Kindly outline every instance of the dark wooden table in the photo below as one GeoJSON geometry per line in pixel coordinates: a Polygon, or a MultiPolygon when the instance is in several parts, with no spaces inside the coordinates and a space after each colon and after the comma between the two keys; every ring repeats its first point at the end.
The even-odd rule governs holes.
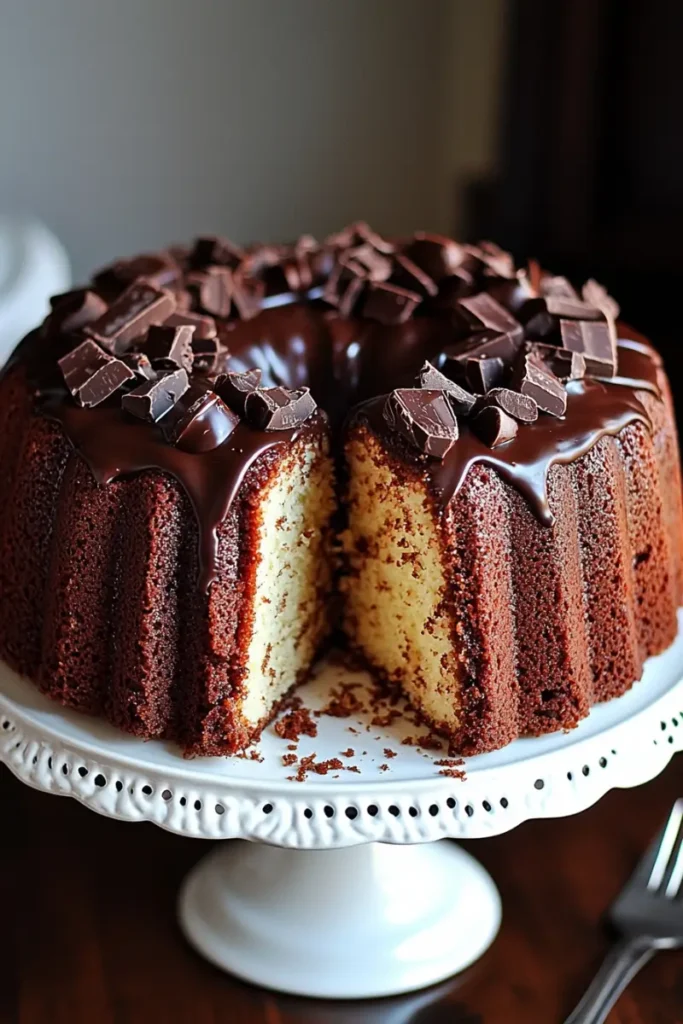
{"type": "MultiPolygon", "coordinates": [[[[415,996],[360,1003],[328,1003],[281,996],[243,984],[211,967],[186,946],[175,925],[174,904],[179,884],[189,867],[210,848],[206,842],[173,836],[151,825],[118,823],[99,816],[72,801],[35,792],[18,783],[5,768],[0,768],[2,806],[0,913],[3,940],[0,958],[0,1024],[242,1024],[297,1024],[301,1022],[349,1024],[559,1024],[570,1009],[608,945],[599,925],[601,913],[613,898],[677,796],[683,794],[683,759],[677,758],[660,778],[636,790],[611,792],[591,810],[571,818],[530,822],[505,835],[466,844],[494,875],[503,896],[504,922],[499,938],[480,962],[463,976],[415,996]]],[[[683,1020],[683,952],[660,954],[636,979],[609,1018],[611,1024],[681,1024],[683,1020]]]]}

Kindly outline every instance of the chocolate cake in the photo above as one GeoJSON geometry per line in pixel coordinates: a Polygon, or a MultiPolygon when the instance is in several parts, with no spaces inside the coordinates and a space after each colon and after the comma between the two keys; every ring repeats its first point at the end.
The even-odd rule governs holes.
{"type": "Polygon", "coordinates": [[[617,324],[615,302],[593,281],[579,295],[564,278],[516,269],[510,256],[489,242],[470,247],[424,232],[394,243],[358,223],[319,244],[306,235],[292,245],[239,247],[217,237],[116,263],[96,273],[89,285],[53,299],[51,315],[16,349],[0,383],[0,655],[52,698],[141,736],[173,738],[190,754],[235,753],[257,736],[293,686],[307,677],[332,628],[340,591],[346,640],[378,675],[402,687],[413,706],[462,753],[495,749],[519,735],[572,727],[595,702],[619,695],[641,677],[643,660],[672,643],[683,582],[683,522],[677,442],[667,381],[659,358],[647,341],[617,324]]]}

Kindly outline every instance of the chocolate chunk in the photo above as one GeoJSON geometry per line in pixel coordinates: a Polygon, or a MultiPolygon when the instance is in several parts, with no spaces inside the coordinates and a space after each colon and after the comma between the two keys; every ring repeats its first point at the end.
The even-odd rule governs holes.
{"type": "Polygon", "coordinates": [[[147,355],[139,352],[130,352],[122,356],[122,360],[134,373],[138,377],[144,380],[154,380],[158,375],[154,369],[147,355]]]}
{"type": "Polygon", "coordinates": [[[362,265],[353,260],[347,260],[343,262],[338,262],[329,277],[324,288],[322,297],[327,302],[336,307],[342,316],[350,316],[359,297],[365,285],[366,277],[366,270],[362,265]]]}
{"type": "Polygon", "coordinates": [[[247,396],[245,402],[245,415],[250,424],[263,430],[286,430],[296,428],[305,422],[313,413],[317,407],[308,387],[294,391],[279,387],[251,391],[247,396]]]}
{"type": "Polygon", "coordinates": [[[145,344],[145,352],[152,361],[162,360],[167,364],[175,364],[177,368],[184,367],[188,372],[192,369],[193,357],[192,343],[194,331],[194,327],[188,325],[175,327],[167,325],[155,325],[149,328],[145,344]]]}
{"type": "Polygon", "coordinates": [[[421,369],[419,376],[419,383],[423,389],[432,390],[442,390],[446,392],[449,401],[455,413],[459,415],[467,415],[472,409],[477,401],[475,397],[446,376],[430,363],[426,361],[421,369]]]}
{"type": "Polygon", "coordinates": [[[189,388],[189,379],[185,369],[180,369],[160,376],[157,380],[147,382],[122,397],[121,404],[123,409],[138,418],[152,422],[156,422],[169,413],[176,403],[189,388]]]}
{"type": "Polygon", "coordinates": [[[501,383],[504,375],[505,364],[500,357],[480,355],[467,358],[465,365],[466,378],[471,388],[478,394],[484,394],[501,383]]]}
{"type": "Polygon", "coordinates": [[[394,244],[371,229],[369,225],[365,222],[360,221],[353,224],[350,228],[353,240],[358,243],[368,243],[379,252],[385,254],[391,254],[395,248],[394,244]]]}
{"type": "Polygon", "coordinates": [[[69,292],[56,295],[50,298],[50,304],[52,311],[49,320],[50,326],[66,332],[77,331],[100,318],[107,311],[107,303],[93,291],[85,288],[81,288],[69,292]]]}
{"type": "Polygon", "coordinates": [[[251,287],[247,287],[246,283],[239,275],[235,274],[232,280],[232,294],[233,310],[241,320],[247,320],[252,318],[260,312],[263,290],[260,282],[251,282],[251,287]]]}
{"type": "Polygon", "coordinates": [[[518,314],[525,326],[527,337],[532,339],[560,341],[560,329],[559,320],[562,318],[578,320],[601,320],[603,316],[600,310],[578,299],[573,299],[558,295],[550,294],[543,297],[535,298],[525,302],[518,314]]]}
{"type": "Polygon", "coordinates": [[[244,251],[226,239],[218,236],[201,236],[196,239],[189,258],[190,266],[194,269],[203,269],[212,265],[219,265],[234,269],[241,263],[244,257],[244,251]]]}
{"type": "Polygon", "coordinates": [[[167,440],[182,450],[197,453],[213,450],[225,441],[239,423],[239,417],[228,408],[217,394],[199,382],[193,382],[190,386],[163,418],[162,429],[167,440]]]}
{"type": "Polygon", "coordinates": [[[414,262],[404,255],[396,254],[391,279],[392,283],[430,298],[437,296],[439,289],[435,281],[414,262]]]}
{"type": "Polygon", "coordinates": [[[81,406],[88,408],[99,405],[119,389],[126,381],[134,378],[133,372],[124,363],[108,354],[92,341],[87,339],[58,361],[65,382],[70,392],[81,406]]]}
{"type": "Polygon", "coordinates": [[[188,311],[176,311],[167,318],[165,322],[165,326],[177,327],[178,326],[190,326],[195,327],[194,340],[212,338],[216,336],[217,330],[215,321],[212,317],[188,311]]]}
{"type": "Polygon", "coordinates": [[[442,390],[410,389],[398,389],[388,395],[383,408],[383,416],[391,428],[403,436],[421,452],[442,460],[453,446],[459,435],[457,419],[449,402],[442,390]]]}
{"type": "Polygon", "coordinates": [[[617,365],[616,333],[610,328],[610,324],[604,321],[576,321],[563,319],[560,323],[562,342],[567,350],[583,355],[587,372],[595,376],[610,377],[615,376],[617,365]]]}
{"type": "Polygon", "coordinates": [[[516,420],[528,423],[535,421],[538,417],[538,406],[532,397],[507,388],[494,388],[486,394],[485,405],[494,405],[516,420]]]}
{"type": "Polygon", "coordinates": [[[221,368],[228,351],[217,337],[202,339],[192,338],[193,368],[207,374],[217,373],[221,368]]]}
{"type": "Polygon", "coordinates": [[[535,358],[544,364],[561,380],[579,379],[585,377],[586,367],[584,358],[582,354],[539,342],[529,343],[529,350],[535,358]]]}
{"type": "Polygon", "coordinates": [[[86,333],[92,337],[103,347],[117,355],[123,354],[136,338],[143,334],[150,326],[163,323],[176,309],[176,300],[170,292],[157,289],[144,280],[137,280],[111,304],[106,312],[86,328],[86,333]]]}
{"type": "Polygon", "coordinates": [[[542,296],[546,297],[550,296],[561,299],[565,299],[573,302],[580,301],[578,294],[566,277],[546,275],[541,277],[539,284],[539,288],[542,296]]]}
{"type": "Polygon", "coordinates": [[[391,284],[371,284],[368,288],[362,311],[364,317],[375,320],[386,325],[392,325],[402,323],[408,320],[421,300],[421,296],[417,293],[391,284]]]}
{"type": "Polygon", "coordinates": [[[370,281],[378,283],[388,280],[392,273],[392,260],[379,253],[369,242],[349,250],[345,255],[345,259],[350,259],[364,268],[370,281]]]}
{"type": "Polygon", "coordinates": [[[535,358],[531,351],[522,351],[519,356],[512,379],[512,387],[535,400],[540,410],[559,417],[565,416],[567,403],[567,394],[561,382],[547,366],[535,358]]]}
{"type": "Polygon", "coordinates": [[[417,232],[404,248],[402,253],[413,262],[433,280],[440,285],[443,280],[458,273],[464,254],[462,247],[452,240],[444,236],[422,232],[417,232]]]}
{"type": "Polygon", "coordinates": [[[514,279],[516,272],[513,258],[510,253],[504,250],[494,243],[489,241],[482,241],[475,247],[468,247],[478,260],[483,264],[485,276],[491,276],[504,279],[514,279]]]}
{"type": "Polygon", "coordinates": [[[525,270],[519,270],[513,279],[491,278],[484,282],[487,293],[512,313],[517,314],[527,300],[535,296],[525,270]]]}
{"type": "Polygon", "coordinates": [[[487,331],[495,332],[496,335],[508,335],[513,339],[521,339],[523,334],[522,326],[506,309],[486,292],[481,293],[459,300],[454,311],[459,322],[470,331],[478,332],[487,331]]]}
{"type": "Polygon", "coordinates": [[[232,273],[227,267],[217,266],[210,266],[201,272],[193,272],[187,276],[187,288],[195,296],[198,306],[205,312],[213,316],[227,318],[230,314],[232,303],[232,273]]]}
{"type": "Polygon", "coordinates": [[[472,428],[484,443],[493,449],[512,440],[517,435],[518,425],[515,419],[498,406],[492,405],[483,408],[472,420],[472,428]]]}
{"type": "Polygon", "coordinates": [[[590,305],[598,309],[609,319],[616,320],[619,315],[620,309],[618,304],[614,298],[612,298],[604,287],[593,279],[589,279],[583,286],[582,291],[583,300],[590,305]]]}
{"type": "Polygon", "coordinates": [[[256,368],[243,373],[229,372],[221,375],[214,381],[214,390],[228,405],[232,409],[240,415],[244,414],[247,396],[260,387],[262,373],[260,369],[256,368]]]}
{"type": "Polygon", "coordinates": [[[96,273],[93,279],[97,286],[108,292],[116,292],[129,286],[141,277],[154,287],[163,288],[177,280],[181,273],[181,269],[174,255],[169,251],[161,251],[156,253],[148,253],[126,260],[119,260],[96,273]]]}
{"type": "Polygon", "coordinates": [[[603,317],[599,309],[587,303],[577,299],[569,299],[563,296],[551,294],[544,297],[547,310],[553,316],[562,318],[582,320],[598,320],[603,317]]]}

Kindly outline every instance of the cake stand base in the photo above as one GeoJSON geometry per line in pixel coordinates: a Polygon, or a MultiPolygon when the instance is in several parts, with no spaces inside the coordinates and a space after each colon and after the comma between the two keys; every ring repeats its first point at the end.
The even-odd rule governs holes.
{"type": "Polygon", "coordinates": [[[374,843],[347,848],[313,851],[284,849],[241,841],[225,842],[199,862],[183,884],[178,907],[181,927],[191,944],[212,963],[252,983],[292,994],[331,998],[364,998],[395,995],[431,985],[466,968],[486,950],[497,934],[501,918],[501,903],[495,884],[478,862],[452,842],[399,846],[374,843]]]}

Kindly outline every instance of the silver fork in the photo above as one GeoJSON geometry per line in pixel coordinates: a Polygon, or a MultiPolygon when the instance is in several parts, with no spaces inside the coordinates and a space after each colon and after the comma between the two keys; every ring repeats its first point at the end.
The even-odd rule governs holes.
{"type": "Polygon", "coordinates": [[[679,900],[683,879],[683,799],[678,799],[674,805],[664,828],[651,845],[612,907],[608,915],[621,937],[609,952],[584,996],[564,1024],[602,1024],[619,996],[642,966],[651,960],[657,951],[683,946],[683,901],[679,900]]]}

